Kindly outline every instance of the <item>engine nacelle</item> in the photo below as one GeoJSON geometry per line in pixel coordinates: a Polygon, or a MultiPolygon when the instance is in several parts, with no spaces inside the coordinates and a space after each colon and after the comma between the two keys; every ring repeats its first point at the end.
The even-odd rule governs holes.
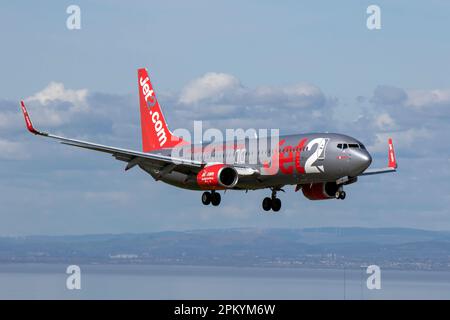
{"type": "Polygon", "coordinates": [[[321,183],[307,184],[302,186],[302,191],[305,197],[311,200],[324,200],[334,198],[337,191],[339,190],[339,186],[334,182],[328,182],[326,183],[321,183]]]}
{"type": "Polygon", "coordinates": [[[223,164],[215,164],[213,165],[206,166],[197,174],[197,182],[200,187],[204,189],[226,189],[233,188],[237,184],[238,180],[238,173],[234,167],[223,164]]]}

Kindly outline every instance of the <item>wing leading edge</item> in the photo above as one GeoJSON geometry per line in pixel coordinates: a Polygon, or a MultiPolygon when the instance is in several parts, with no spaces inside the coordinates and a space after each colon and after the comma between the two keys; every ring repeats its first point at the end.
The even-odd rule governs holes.
{"type": "Polygon", "coordinates": [[[22,111],[28,131],[34,134],[55,139],[64,144],[78,147],[110,154],[114,156],[118,160],[128,162],[125,170],[130,169],[136,165],[141,164],[149,164],[158,167],[164,167],[168,165],[173,166],[173,170],[189,171],[198,172],[204,165],[203,163],[187,159],[170,157],[157,154],[147,153],[108,146],[74,139],[71,139],[39,131],[35,129],[23,101],[21,101],[21,107],[22,111]]]}

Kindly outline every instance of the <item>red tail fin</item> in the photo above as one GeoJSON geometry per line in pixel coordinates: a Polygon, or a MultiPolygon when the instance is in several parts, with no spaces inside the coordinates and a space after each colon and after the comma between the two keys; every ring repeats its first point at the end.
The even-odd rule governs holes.
{"type": "Polygon", "coordinates": [[[142,138],[143,151],[148,152],[164,148],[173,148],[181,143],[185,143],[180,137],[173,136],[167,125],[153,89],[151,82],[146,69],[142,68],[138,70],[138,82],[141,118],[142,138]]]}

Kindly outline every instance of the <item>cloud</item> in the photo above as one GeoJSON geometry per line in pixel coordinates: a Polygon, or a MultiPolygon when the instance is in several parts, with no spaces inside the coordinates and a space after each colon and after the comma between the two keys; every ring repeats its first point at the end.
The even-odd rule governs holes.
{"type": "Polygon", "coordinates": [[[374,91],[373,95],[370,101],[377,105],[395,105],[402,104],[407,98],[407,93],[403,89],[390,86],[381,85],[376,87],[374,91]]]}
{"type": "Polygon", "coordinates": [[[375,133],[375,142],[368,148],[373,152],[387,152],[387,144],[388,138],[394,137],[395,138],[394,142],[396,146],[399,145],[407,149],[412,149],[421,153],[425,152],[426,155],[428,149],[421,148],[417,150],[417,146],[423,146],[427,143],[422,143],[433,136],[431,131],[423,128],[416,129],[411,127],[410,129],[402,131],[385,132],[379,133],[375,133]]]}
{"type": "Polygon", "coordinates": [[[0,159],[5,160],[21,160],[29,158],[29,154],[26,151],[23,144],[19,142],[10,141],[3,139],[0,138],[0,159]]]}
{"type": "Polygon", "coordinates": [[[326,97],[319,87],[308,83],[296,83],[284,86],[273,86],[263,85],[255,87],[247,87],[236,77],[229,74],[211,72],[191,81],[181,90],[180,94],[164,95],[163,99],[158,95],[160,102],[164,100],[162,104],[171,108],[171,113],[175,115],[175,124],[179,127],[189,129],[193,120],[202,120],[206,127],[213,127],[223,130],[227,128],[277,128],[285,132],[317,130],[317,126],[323,130],[333,130],[330,119],[333,113],[332,108],[336,102],[335,98],[326,97]]]}
{"type": "MultiPolygon", "coordinates": [[[[319,87],[306,83],[300,83],[284,86],[271,86],[245,87],[237,77],[226,73],[210,72],[188,82],[178,93],[157,92],[158,99],[164,107],[164,111],[172,129],[181,128],[192,129],[193,120],[203,120],[205,128],[214,127],[222,130],[228,128],[278,128],[284,132],[313,130],[316,126],[320,126],[325,130],[332,130],[327,124],[332,114],[334,99],[326,97],[319,87]]],[[[90,92],[86,89],[78,89],[66,88],[63,83],[51,82],[43,89],[25,99],[34,124],[38,128],[62,135],[88,140],[107,142],[116,135],[115,139],[122,139],[126,146],[140,145],[140,139],[135,139],[140,133],[140,120],[137,97],[133,94],[120,95],[90,92]]],[[[6,101],[8,108],[0,109],[0,130],[13,128],[23,130],[23,120],[17,103],[6,101]]]]}
{"type": "Polygon", "coordinates": [[[299,83],[297,84],[281,87],[266,86],[258,87],[252,90],[248,89],[245,95],[241,95],[241,103],[244,103],[254,105],[274,107],[279,109],[284,108],[302,109],[313,108],[317,109],[323,107],[326,101],[326,99],[319,87],[306,83],[299,83]]]}
{"type": "Polygon", "coordinates": [[[450,135],[448,124],[450,113],[450,89],[406,89],[389,86],[381,85],[376,87],[371,98],[367,100],[363,99],[357,99],[360,104],[368,102],[363,109],[363,116],[357,121],[357,127],[362,133],[365,128],[370,147],[376,152],[384,151],[387,137],[392,136],[397,145],[401,148],[405,154],[412,155],[416,157],[427,157],[437,147],[442,145],[442,137],[450,135]]]}
{"type": "MultiPolygon", "coordinates": [[[[235,76],[223,73],[210,72],[188,82],[179,92],[156,92],[172,129],[185,128],[192,132],[194,120],[203,120],[203,129],[216,128],[222,130],[229,128],[278,128],[281,134],[316,131],[332,131],[350,134],[366,142],[373,152],[385,153],[386,135],[392,135],[398,147],[410,147],[415,138],[430,141],[438,134],[445,134],[440,117],[431,117],[431,112],[423,113],[424,108],[437,108],[434,115],[446,113],[442,107],[448,99],[447,90],[411,90],[381,85],[376,87],[370,99],[355,95],[359,104],[366,106],[356,111],[357,118],[338,116],[342,107],[338,99],[326,96],[319,87],[309,83],[296,83],[283,86],[274,86],[262,85],[254,87],[247,87],[235,76]]],[[[86,89],[76,89],[66,88],[63,84],[52,82],[42,90],[28,98],[30,111],[36,127],[66,136],[107,144],[117,145],[129,148],[140,148],[140,123],[137,98],[134,94],[121,95],[90,92],[86,89]]],[[[18,125],[23,131],[23,120],[15,103],[7,108],[0,110],[0,130],[8,128],[13,123],[18,125]]],[[[15,155],[21,158],[20,151],[9,151],[9,158],[15,155]]],[[[5,134],[4,139],[13,142],[12,135],[5,134]]],[[[416,151],[417,156],[423,156],[423,152],[416,151]]],[[[9,145],[9,150],[13,150],[13,146],[9,145]]]]}
{"type": "Polygon", "coordinates": [[[183,104],[190,104],[197,103],[203,100],[221,100],[227,93],[232,94],[232,92],[241,89],[241,84],[237,78],[229,74],[210,72],[202,76],[189,82],[183,89],[179,98],[179,102],[183,104]]]}
{"type": "Polygon", "coordinates": [[[323,106],[326,99],[319,87],[306,83],[300,83],[282,87],[270,86],[261,86],[254,88],[243,87],[239,79],[232,75],[221,73],[206,73],[206,74],[188,83],[182,90],[178,102],[185,105],[206,104],[240,106],[268,106],[278,108],[286,107],[299,108],[319,108],[323,106]]]}
{"type": "Polygon", "coordinates": [[[25,99],[28,107],[31,111],[32,117],[36,122],[43,126],[56,127],[61,126],[72,121],[76,117],[81,114],[88,115],[91,111],[87,102],[88,93],[87,89],[74,90],[65,88],[64,84],[55,82],[50,82],[44,89],[25,99]]]}
{"type": "Polygon", "coordinates": [[[68,102],[76,106],[80,106],[85,105],[88,92],[87,89],[74,90],[65,88],[63,83],[54,82],[50,82],[48,86],[42,90],[27,98],[26,101],[38,101],[42,105],[46,105],[50,103],[55,101],[68,102]]]}
{"type": "Polygon", "coordinates": [[[15,111],[13,108],[7,109],[3,109],[3,104],[0,113],[0,130],[7,130],[18,127],[19,123],[22,124],[23,118],[21,119],[22,115],[18,112],[19,108],[19,104],[17,103],[16,107],[15,105],[15,111]]]}
{"type": "Polygon", "coordinates": [[[378,129],[383,130],[387,130],[395,128],[395,120],[386,112],[385,112],[375,117],[375,123],[378,129]]]}
{"type": "MultiPolygon", "coordinates": [[[[376,87],[370,100],[355,94],[358,103],[363,106],[353,112],[357,117],[337,116],[343,107],[337,98],[326,96],[318,86],[303,82],[280,86],[261,85],[254,87],[247,87],[235,76],[223,73],[210,72],[188,82],[179,92],[157,92],[158,98],[163,107],[171,129],[184,128],[192,132],[194,120],[203,120],[203,129],[216,128],[223,130],[230,128],[278,128],[281,134],[316,131],[332,131],[346,133],[355,136],[374,148],[374,152],[384,152],[386,134],[392,135],[400,147],[409,147],[414,138],[429,142],[438,135],[448,134],[442,115],[446,114],[445,103],[449,99],[448,90],[411,90],[381,85],[376,87]],[[423,112],[432,108],[434,112],[423,112]]],[[[27,98],[30,103],[29,107],[35,127],[62,135],[107,144],[117,145],[129,148],[140,148],[140,123],[137,98],[134,94],[121,95],[90,92],[86,89],[78,89],[66,88],[63,84],[52,82],[42,90],[27,98]]],[[[17,103],[1,101],[7,107],[0,109],[0,129],[7,141],[14,141],[13,135],[8,131],[11,126],[17,126],[23,132],[23,121],[17,103]]],[[[21,154],[10,151],[8,158],[21,154]]],[[[417,151],[418,156],[424,153],[417,151]]]]}
{"type": "Polygon", "coordinates": [[[425,109],[430,109],[434,107],[448,107],[450,110],[450,89],[405,89],[389,86],[377,86],[369,102],[379,106],[401,106],[415,109],[418,111],[425,109]]]}
{"type": "Polygon", "coordinates": [[[435,106],[445,106],[450,108],[450,89],[435,89],[431,90],[407,90],[408,97],[406,103],[405,101],[406,106],[412,107],[417,109],[428,108],[435,106]]]}

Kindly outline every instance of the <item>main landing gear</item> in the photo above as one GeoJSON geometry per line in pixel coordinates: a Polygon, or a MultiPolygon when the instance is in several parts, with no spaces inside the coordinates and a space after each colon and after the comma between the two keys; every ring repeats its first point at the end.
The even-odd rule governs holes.
{"type": "Polygon", "coordinates": [[[262,204],[262,206],[265,211],[268,211],[272,209],[274,212],[278,212],[281,208],[281,200],[278,198],[276,196],[277,189],[272,189],[272,193],[271,197],[267,197],[263,199],[262,204]]]}
{"type": "Polygon", "coordinates": [[[220,204],[221,200],[221,195],[215,191],[214,190],[210,192],[207,191],[203,193],[201,199],[203,204],[205,205],[209,205],[210,203],[214,206],[218,206],[220,204]]]}

